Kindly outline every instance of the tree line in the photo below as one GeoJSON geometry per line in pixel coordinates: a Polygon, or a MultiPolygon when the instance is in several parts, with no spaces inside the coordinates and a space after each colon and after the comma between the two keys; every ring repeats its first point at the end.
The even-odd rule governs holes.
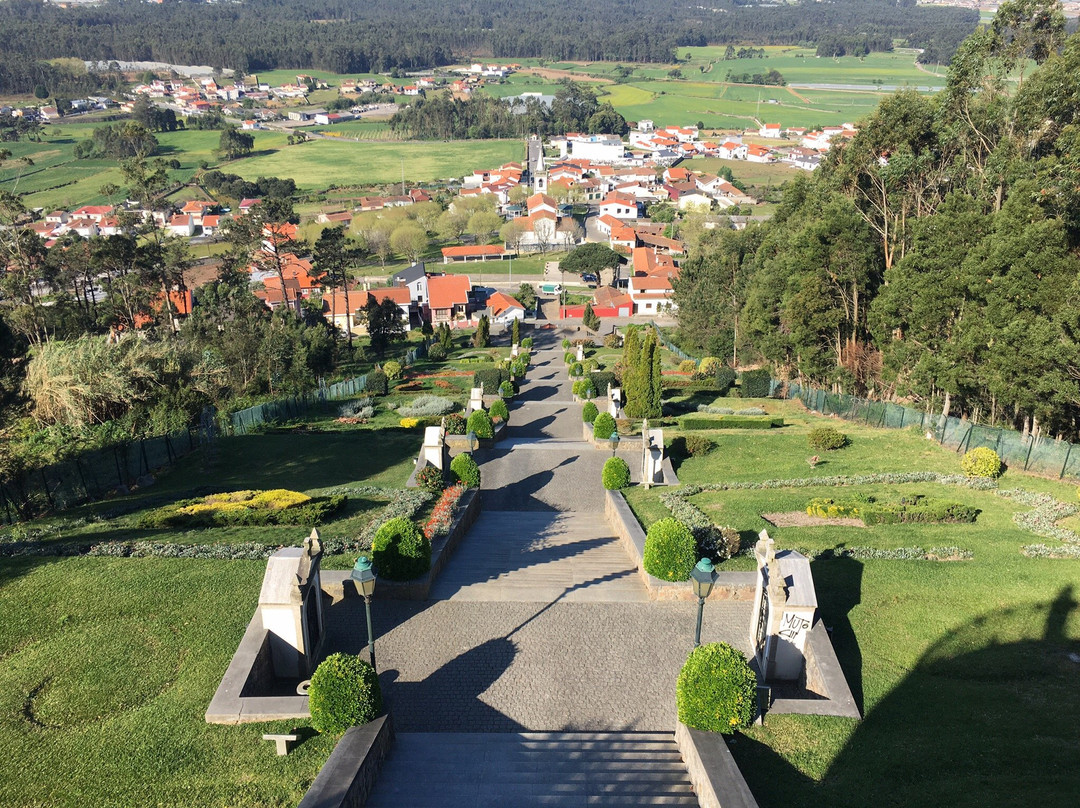
{"type": "Polygon", "coordinates": [[[723,0],[714,9],[670,0],[624,0],[616,4],[599,4],[583,0],[478,0],[463,6],[428,0],[416,0],[405,9],[395,0],[377,0],[359,5],[327,0],[255,0],[241,4],[170,3],[152,4],[118,2],[88,7],[63,8],[38,0],[10,0],[0,5],[4,58],[0,60],[0,93],[29,92],[43,82],[54,94],[71,85],[71,77],[47,70],[42,60],[68,56],[104,62],[115,60],[149,60],[180,64],[203,64],[252,72],[281,68],[320,69],[342,73],[424,69],[487,53],[500,60],[529,57],[562,60],[672,62],[677,48],[731,43],[806,44],[825,36],[852,32],[887,49],[897,39],[912,47],[931,48],[946,60],[978,21],[978,12],[886,0],[837,0],[831,3],[799,2],[778,7],[723,0]]]}
{"type": "Polygon", "coordinates": [[[1061,4],[1047,0],[1013,0],[1002,5],[992,24],[963,41],[950,67],[946,89],[930,98],[907,90],[886,97],[849,142],[834,145],[815,176],[789,183],[774,219],[743,231],[704,231],[676,286],[681,340],[686,348],[739,361],[765,359],[782,376],[850,393],[911,402],[933,411],[1076,438],[1080,430],[1080,34],[1065,37],[1061,4]]]}

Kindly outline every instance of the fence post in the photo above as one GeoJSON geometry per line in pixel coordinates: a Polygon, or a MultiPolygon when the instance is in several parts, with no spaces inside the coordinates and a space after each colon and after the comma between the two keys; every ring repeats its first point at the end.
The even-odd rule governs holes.
{"type": "Polygon", "coordinates": [[[1027,454],[1025,458],[1024,468],[1025,472],[1027,470],[1030,457],[1034,444],[1035,440],[1033,435],[1029,435],[1029,445],[1027,454]]]}
{"type": "Polygon", "coordinates": [[[51,508],[55,507],[46,477],[44,473],[43,467],[40,471],[44,492],[47,500],[51,508]]]}
{"type": "Polygon", "coordinates": [[[1072,447],[1073,449],[1073,444],[1069,443],[1066,456],[1060,473],[1059,474],[1059,479],[1063,478],[1071,453],[1072,447]]]}
{"type": "Polygon", "coordinates": [[[904,427],[904,423],[906,412],[906,407],[901,406],[901,416],[899,428],[901,429],[904,427]]]}
{"type": "Polygon", "coordinates": [[[968,431],[965,435],[963,440],[959,444],[957,449],[957,453],[962,453],[965,449],[968,444],[972,432],[974,427],[974,422],[969,427],[968,431]]]}

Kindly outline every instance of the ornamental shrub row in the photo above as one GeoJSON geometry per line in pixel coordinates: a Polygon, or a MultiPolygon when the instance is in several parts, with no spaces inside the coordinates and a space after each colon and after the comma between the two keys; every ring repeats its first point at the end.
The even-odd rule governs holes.
{"type": "Polygon", "coordinates": [[[312,526],[320,524],[324,519],[338,510],[347,502],[347,496],[339,494],[323,497],[311,498],[297,492],[279,491],[260,492],[250,491],[236,493],[253,495],[242,499],[226,499],[220,494],[200,499],[182,500],[150,511],[141,516],[137,523],[140,528],[188,528],[242,526],[282,525],[312,526]],[[277,496],[289,494],[293,497],[277,496]]]}
{"type": "Polygon", "coordinates": [[[914,523],[974,523],[980,509],[960,503],[917,496],[904,498],[897,502],[880,502],[872,500],[816,498],[809,503],[806,509],[808,515],[823,518],[852,517],[861,519],[867,525],[914,523]]]}
{"type": "Polygon", "coordinates": [[[504,381],[509,381],[509,370],[499,367],[491,367],[475,370],[473,377],[472,387],[483,387],[485,394],[494,394],[497,392],[504,381]]]}
{"type": "Polygon", "coordinates": [[[407,581],[423,575],[430,569],[431,557],[431,544],[412,520],[401,518],[395,518],[386,522],[376,531],[372,544],[372,560],[378,575],[390,580],[407,581]]]}
{"type": "Polygon", "coordinates": [[[414,397],[408,404],[401,406],[398,410],[398,415],[405,417],[425,417],[446,415],[454,411],[458,407],[457,403],[450,399],[432,394],[424,394],[414,397]]]}
{"type": "Polygon", "coordinates": [[[741,386],[740,395],[744,398],[767,398],[771,391],[771,372],[767,369],[743,371],[741,375],[741,386]]]}
{"type": "Polygon", "coordinates": [[[694,430],[719,429],[770,429],[784,426],[784,419],[780,417],[721,416],[720,418],[711,419],[692,417],[686,417],[680,420],[679,425],[681,429],[689,431],[694,430]]]}
{"type": "Polygon", "coordinates": [[[732,408],[724,406],[720,406],[713,404],[700,404],[696,407],[697,412],[709,414],[724,415],[733,415],[734,411],[732,408]]]}
{"type": "Polygon", "coordinates": [[[608,490],[619,490],[627,487],[630,483],[630,470],[628,464],[621,457],[613,456],[606,461],[603,467],[602,474],[602,483],[604,488],[608,490]]]}

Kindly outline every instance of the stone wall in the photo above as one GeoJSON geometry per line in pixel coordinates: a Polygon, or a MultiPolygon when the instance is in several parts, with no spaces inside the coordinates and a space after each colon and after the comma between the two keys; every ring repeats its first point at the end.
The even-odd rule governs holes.
{"type": "Polygon", "coordinates": [[[394,735],[390,715],[386,714],[361,727],[353,727],[346,731],[300,803],[298,808],[363,808],[375,782],[379,770],[389,751],[394,735]]]}
{"type": "Polygon", "coordinates": [[[677,721],[675,736],[697,798],[700,808],[757,808],[757,803],[730,753],[724,735],[690,728],[677,721]]]}

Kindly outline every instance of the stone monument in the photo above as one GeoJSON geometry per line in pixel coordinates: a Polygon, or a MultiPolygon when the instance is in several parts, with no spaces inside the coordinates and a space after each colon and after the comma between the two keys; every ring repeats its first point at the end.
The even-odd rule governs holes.
{"type": "Polygon", "coordinates": [[[425,434],[418,461],[418,467],[422,469],[425,464],[430,464],[441,470],[446,470],[448,466],[448,449],[445,442],[444,426],[427,426],[425,430],[425,434]]]}
{"type": "Polygon", "coordinates": [[[282,548],[269,557],[259,597],[258,614],[264,630],[268,633],[274,674],[278,678],[289,679],[308,678],[314,670],[324,636],[324,619],[321,595],[320,563],[322,550],[318,532],[313,530],[300,547],[282,548]]]}
{"type": "Polygon", "coordinates": [[[516,358],[519,354],[519,347],[518,343],[513,343],[511,347],[511,357],[516,358]]]}
{"type": "Polygon", "coordinates": [[[608,410],[613,418],[618,418],[622,400],[622,393],[621,388],[609,388],[609,395],[608,410]]]}
{"type": "Polygon", "coordinates": [[[663,484],[664,480],[663,468],[664,452],[664,440],[662,428],[650,429],[646,418],[643,422],[642,433],[643,440],[642,453],[642,481],[646,488],[654,484],[663,484]]]}
{"type": "Polygon", "coordinates": [[[805,645],[814,620],[817,606],[816,594],[808,559],[800,553],[790,550],[776,552],[774,542],[763,529],[754,550],[758,571],[750,636],[759,670],[765,681],[797,681],[806,673],[805,645]]]}
{"type": "Polygon", "coordinates": [[[579,363],[585,360],[584,352],[584,345],[578,344],[576,352],[576,359],[579,363]]]}
{"type": "Polygon", "coordinates": [[[484,409],[484,403],[483,399],[484,391],[482,384],[480,387],[471,388],[470,394],[470,398],[468,406],[470,412],[484,409]]]}

